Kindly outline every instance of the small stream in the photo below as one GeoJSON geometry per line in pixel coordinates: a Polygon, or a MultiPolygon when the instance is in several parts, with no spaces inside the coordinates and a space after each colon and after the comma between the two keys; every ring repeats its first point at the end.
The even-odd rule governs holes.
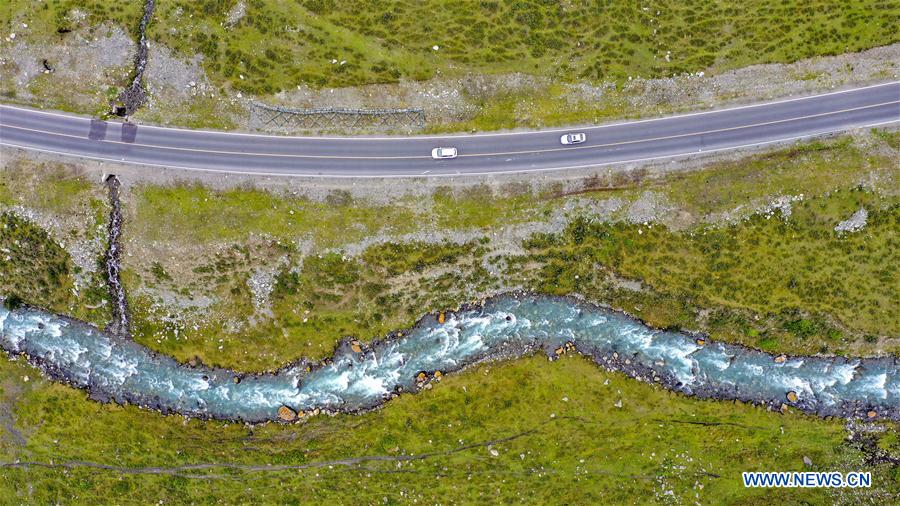
{"type": "Polygon", "coordinates": [[[135,113],[146,100],[146,93],[143,80],[148,58],[149,48],[149,40],[147,36],[147,28],[151,20],[155,7],[155,0],[144,0],[144,11],[139,26],[139,37],[137,50],[134,60],[134,75],[130,85],[122,91],[117,99],[122,105],[113,112],[118,115],[127,117],[135,113]]]}
{"type": "Polygon", "coordinates": [[[357,412],[377,407],[396,393],[418,390],[417,377],[453,372],[486,359],[511,359],[540,350],[552,357],[567,349],[589,356],[600,365],[690,396],[762,403],[778,408],[784,403],[820,416],[863,417],[873,410],[878,417],[900,420],[900,374],[896,357],[852,359],[837,357],[779,357],[737,345],[713,342],[685,333],[652,329],[633,317],[571,298],[524,294],[504,294],[444,316],[427,315],[410,329],[390,335],[366,348],[344,341],[324,364],[294,363],[274,372],[246,376],[229,370],[187,366],[125,338],[72,319],[27,306],[11,309],[0,306],[0,345],[7,353],[24,355],[50,377],[89,391],[91,398],[105,402],[132,403],[170,413],[199,417],[254,422],[278,419],[279,410],[309,411],[317,408],[328,411],[357,412]]]}
{"type": "Polygon", "coordinates": [[[108,188],[109,200],[111,208],[108,226],[107,249],[104,259],[107,275],[107,283],[112,303],[112,320],[106,329],[111,333],[126,336],[130,335],[130,324],[128,314],[127,299],[124,287],[121,282],[120,271],[120,264],[121,250],[120,245],[122,226],[121,204],[119,194],[120,182],[115,175],[111,175],[104,181],[108,188]]]}

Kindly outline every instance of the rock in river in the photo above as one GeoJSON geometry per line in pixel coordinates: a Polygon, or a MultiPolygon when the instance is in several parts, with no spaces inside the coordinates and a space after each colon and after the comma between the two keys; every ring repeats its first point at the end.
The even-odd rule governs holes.
{"type": "Polygon", "coordinates": [[[289,422],[295,420],[297,416],[296,412],[288,406],[283,405],[278,408],[278,418],[283,421],[287,421],[289,422]]]}

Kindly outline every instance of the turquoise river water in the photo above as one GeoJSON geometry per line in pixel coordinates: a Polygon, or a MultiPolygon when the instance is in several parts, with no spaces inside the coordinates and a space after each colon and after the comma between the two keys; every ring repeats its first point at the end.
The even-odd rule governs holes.
{"type": "Polygon", "coordinates": [[[553,356],[555,349],[568,343],[601,365],[682,393],[706,398],[737,399],[779,406],[784,402],[811,413],[852,417],[874,410],[877,416],[900,420],[900,376],[897,358],[788,357],[782,361],[767,353],[735,345],[706,341],[686,333],[656,330],[627,315],[570,298],[508,293],[446,315],[443,324],[432,314],[401,334],[392,334],[357,353],[344,341],[331,359],[308,370],[305,363],[292,364],[274,372],[246,376],[226,369],[187,366],[125,338],[104,332],[88,324],[27,306],[11,310],[0,305],[0,346],[10,354],[25,356],[52,378],[89,391],[93,399],[135,404],[190,416],[255,422],[276,419],[280,406],[307,411],[317,408],[333,411],[355,412],[379,406],[394,393],[415,391],[418,373],[452,372],[482,360],[514,357],[540,350],[553,356]],[[796,403],[785,399],[789,390],[798,394],[796,403]]]}

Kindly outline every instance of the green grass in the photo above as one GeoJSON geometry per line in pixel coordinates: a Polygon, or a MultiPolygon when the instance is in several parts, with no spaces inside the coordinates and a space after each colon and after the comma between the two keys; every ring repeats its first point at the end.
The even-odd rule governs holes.
{"type": "Polygon", "coordinates": [[[833,141],[807,143],[796,147],[747,158],[735,163],[728,164],[720,170],[688,172],[679,177],[673,177],[660,186],[668,197],[693,214],[698,215],[721,212],[773,195],[820,195],[836,188],[850,188],[855,181],[863,181],[862,175],[867,168],[879,170],[886,189],[896,185],[895,176],[889,169],[893,162],[888,158],[872,154],[863,146],[856,144],[849,138],[843,138],[833,141]]]}
{"type": "Polygon", "coordinates": [[[11,205],[15,202],[11,191],[6,181],[0,179],[0,205],[6,206],[11,205]]]}
{"type": "Polygon", "coordinates": [[[246,15],[231,28],[225,22],[233,1],[188,2],[184,0],[160,4],[152,37],[189,57],[202,52],[206,69],[215,81],[249,93],[267,95],[302,84],[331,87],[426,79],[440,74],[524,72],[564,79],[622,80],[630,76],[656,77],[707,69],[720,71],[758,63],[793,61],[819,55],[836,54],[885,44],[898,40],[893,30],[900,8],[892,1],[855,0],[838,4],[822,0],[810,2],[755,0],[738,4],[722,4],[698,1],[666,2],[649,7],[627,2],[592,3],[533,1],[368,1],[349,4],[327,0],[288,2],[248,0],[246,15]]]}
{"type": "Polygon", "coordinates": [[[95,199],[103,194],[103,190],[95,186],[72,166],[59,166],[39,163],[24,159],[20,159],[1,168],[2,174],[0,181],[0,205],[18,205],[50,213],[63,215],[83,206],[96,207],[95,199]]]}
{"type": "Polygon", "coordinates": [[[77,29],[82,22],[86,26],[98,26],[106,22],[121,26],[126,32],[137,34],[139,21],[143,11],[143,2],[139,0],[120,0],[113,2],[98,0],[48,0],[37,2],[26,0],[6,0],[0,7],[0,28],[4,34],[17,33],[17,39],[23,36],[35,42],[61,42],[65,34],[77,29]],[[78,10],[86,16],[80,23],[71,16],[73,10],[78,10]],[[27,23],[28,29],[22,27],[22,23],[27,23]]]}
{"type": "Polygon", "coordinates": [[[10,213],[0,213],[0,294],[6,297],[36,303],[40,303],[48,307],[67,309],[71,298],[72,281],[70,274],[73,267],[67,253],[43,230],[24,219],[10,213]]]}
{"type": "MultiPolygon", "coordinates": [[[[600,369],[579,357],[566,357],[553,363],[537,356],[510,363],[485,365],[444,379],[429,391],[400,397],[376,412],[358,416],[316,417],[297,425],[268,424],[252,427],[163,416],[131,406],[104,405],[86,400],[84,393],[38,379],[32,368],[7,361],[0,363],[0,395],[16,417],[16,426],[27,441],[23,445],[8,433],[0,439],[4,462],[16,459],[56,464],[80,461],[127,467],[163,467],[207,463],[257,465],[323,465],[305,470],[247,472],[220,468],[186,473],[207,479],[86,469],[0,469],[0,493],[18,503],[73,503],[122,501],[145,504],[163,499],[168,503],[297,503],[311,501],[331,503],[451,503],[496,502],[569,503],[682,502],[767,504],[770,492],[742,487],[740,472],[758,470],[802,470],[804,455],[813,460],[815,470],[872,470],[876,489],[855,491],[851,497],[861,500],[868,494],[897,494],[898,473],[888,465],[867,466],[859,449],[848,441],[840,420],[825,421],[795,414],[782,415],[744,404],[693,400],[600,369]],[[440,454],[414,462],[372,461],[355,466],[327,465],[328,461],[363,456],[429,455],[440,454]],[[510,437],[514,439],[484,447],[477,444],[510,437]],[[442,454],[473,443],[472,449],[442,454]]],[[[826,490],[785,489],[779,492],[781,500],[823,505],[832,501],[826,490]]],[[[885,434],[873,434],[876,444],[898,454],[893,424],[885,434]]]]}
{"type": "Polygon", "coordinates": [[[312,236],[320,247],[334,246],[341,241],[359,240],[384,230],[386,224],[397,225],[393,232],[402,233],[412,230],[413,222],[410,212],[402,206],[363,207],[353,204],[347,197],[337,194],[327,202],[316,202],[308,200],[278,197],[260,190],[240,189],[218,192],[197,185],[172,187],[144,186],[139,189],[134,232],[153,241],[171,237],[203,243],[226,241],[243,241],[252,235],[264,235],[279,238],[291,238],[306,234],[312,236]]]}

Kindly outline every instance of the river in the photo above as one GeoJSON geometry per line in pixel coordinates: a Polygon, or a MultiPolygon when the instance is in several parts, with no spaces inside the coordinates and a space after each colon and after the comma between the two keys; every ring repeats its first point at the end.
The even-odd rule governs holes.
{"type": "Polygon", "coordinates": [[[99,330],[89,324],[28,306],[11,309],[0,305],[0,346],[10,354],[24,355],[51,378],[88,390],[92,399],[132,404],[194,417],[257,422],[278,419],[280,413],[315,410],[358,412],[379,406],[397,392],[413,392],[421,386],[422,372],[429,382],[437,370],[443,375],[487,359],[512,359],[538,351],[552,357],[566,351],[583,353],[602,366],[695,397],[746,400],[779,408],[784,404],[821,416],[861,417],[870,416],[900,420],[900,376],[897,358],[779,357],[742,346],[716,342],[686,333],[654,329],[625,314],[571,298],[514,293],[501,295],[443,316],[428,315],[411,328],[362,347],[345,340],[323,364],[293,363],[275,372],[247,375],[224,369],[187,366],[124,337],[99,330]]]}

